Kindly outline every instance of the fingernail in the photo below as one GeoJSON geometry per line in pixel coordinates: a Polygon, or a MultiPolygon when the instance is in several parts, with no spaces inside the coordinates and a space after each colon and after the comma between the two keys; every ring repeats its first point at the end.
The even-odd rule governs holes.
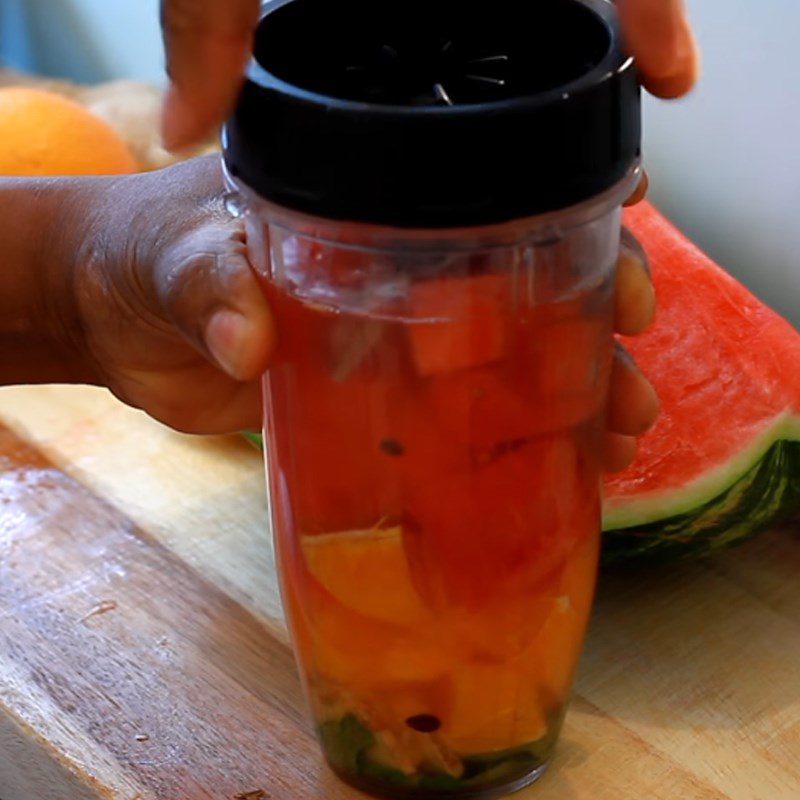
{"type": "Polygon", "coordinates": [[[615,340],[614,343],[615,355],[617,359],[622,365],[631,370],[639,371],[636,363],[628,351],[620,342],[615,340]]]}
{"type": "Polygon", "coordinates": [[[626,252],[623,247],[617,266],[615,309],[615,331],[626,336],[638,335],[651,324],[656,312],[656,298],[652,281],[648,276],[646,260],[626,252]]]}
{"type": "Polygon", "coordinates": [[[241,313],[228,309],[221,309],[213,314],[206,327],[205,334],[205,343],[212,357],[226,373],[237,380],[242,380],[250,326],[248,320],[241,313]]]}
{"type": "Polygon", "coordinates": [[[651,275],[648,258],[646,252],[640,243],[627,227],[623,227],[621,232],[620,241],[620,259],[630,259],[643,269],[648,278],[651,275]]]}
{"type": "Polygon", "coordinates": [[[635,205],[642,201],[646,197],[649,187],[649,179],[646,171],[642,170],[641,177],[636,187],[630,196],[623,202],[623,206],[627,207],[635,205]]]}
{"type": "Polygon", "coordinates": [[[684,95],[691,90],[698,79],[700,69],[699,64],[700,59],[698,46],[691,28],[687,20],[683,18],[678,21],[678,28],[672,40],[672,46],[665,62],[668,67],[662,73],[652,70],[645,76],[645,84],[648,91],[657,96],[666,99],[673,99],[684,95]]]}
{"type": "Polygon", "coordinates": [[[696,73],[690,66],[667,76],[660,77],[648,76],[645,82],[645,88],[654,96],[666,100],[673,100],[684,96],[693,88],[697,81],[696,73]]]}
{"type": "Polygon", "coordinates": [[[167,91],[163,102],[161,126],[162,145],[168,150],[173,152],[186,147],[193,142],[197,135],[197,122],[192,108],[185,100],[182,94],[175,84],[171,84],[167,91]]]}

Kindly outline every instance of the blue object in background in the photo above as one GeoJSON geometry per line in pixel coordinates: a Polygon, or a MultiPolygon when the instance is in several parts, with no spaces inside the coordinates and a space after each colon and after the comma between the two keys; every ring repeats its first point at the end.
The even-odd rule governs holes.
{"type": "Polygon", "coordinates": [[[165,79],[159,27],[158,0],[0,0],[0,60],[9,66],[49,76],[65,78],[84,84],[121,78],[133,78],[160,84],[165,79]]]}
{"type": "Polygon", "coordinates": [[[35,49],[29,33],[30,26],[26,9],[25,0],[0,0],[0,60],[19,68],[29,68],[35,61],[35,49]]]}

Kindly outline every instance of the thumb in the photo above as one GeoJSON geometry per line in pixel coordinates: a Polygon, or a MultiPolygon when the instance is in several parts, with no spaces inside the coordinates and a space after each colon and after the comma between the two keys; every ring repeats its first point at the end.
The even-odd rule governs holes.
{"type": "Polygon", "coordinates": [[[249,381],[258,377],[266,370],[275,342],[274,320],[255,273],[247,258],[242,234],[238,228],[229,231],[231,224],[213,221],[183,236],[159,261],[155,277],[158,299],[164,313],[194,346],[228,375],[238,381],[249,381]]]}

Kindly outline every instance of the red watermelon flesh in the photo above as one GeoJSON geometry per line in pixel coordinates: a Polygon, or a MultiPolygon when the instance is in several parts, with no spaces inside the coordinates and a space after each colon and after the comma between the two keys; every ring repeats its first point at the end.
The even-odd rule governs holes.
{"type": "Polygon", "coordinates": [[[646,248],[658,299],[656,321],[643,335],[621,339],[656,387],[661,401],[661,414],[654,428],[640,439],[637,459],[630,468],[607,479],[604,527],[613,534],[606,537],[616,559],[636,555],[676,555],[709,551],[791,512],[800,501],[798,454],[800,435],[800,333],[701,252],[647,202],[625,211],[625,224],[646,248]],[[749,503],[730,494],[748,494],[749,503]],[[765,489],[773,493],[753,503],[765,489]]]}

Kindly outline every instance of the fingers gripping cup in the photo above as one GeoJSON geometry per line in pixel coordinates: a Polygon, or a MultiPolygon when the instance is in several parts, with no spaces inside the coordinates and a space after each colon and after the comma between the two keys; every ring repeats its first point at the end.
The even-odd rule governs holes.
{"type": "Polygon", "coordinates": [[[397,798],[490,797],[521,787],[539,776],[554,748],[590,611],[599,548],[601,439],[610,368],[613,270],[618,248],[621,203],[639,179],[639,92],[633,63],[622,54],[612,5],[604,0],[461,1],[290,0],[265,5],[244,90],[223,137],[226,175],[245,217],[250,252],[277,319],[278,350],[264,382],[266,451],[273,522],[285,606],[319,737],[330,765],[345,781],[380,796],[397,798]]]}

